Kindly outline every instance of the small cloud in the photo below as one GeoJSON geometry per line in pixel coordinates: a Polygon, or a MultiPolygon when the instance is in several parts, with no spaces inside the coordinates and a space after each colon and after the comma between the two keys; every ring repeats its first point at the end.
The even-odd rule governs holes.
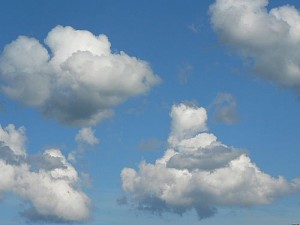
{"type": "Polygon", "coordinates": [[[233,124],[237,123],[239,120],[237,110],[237,104],[235,99],[231,94],[227,93],[219,93],[215,99],[212,105],[214,113],[214,121],[218,123],[233,124]]]}
{"type": "Polygon", "coordinates": [[[77,156],[76,158],[77,154],[77,151],[72,151],[68,154],[67,158],[70,162],[75,163],[76,163],[77,159],[76,161],[77,156]]]}
{"type": "Polygon", "coordinates": [[[139,143],[138,148],[139,150],[144,151],[154,151],[160,149],[164,144],[164,142],[160,140],[156,139],[147,139],[143,140],[139,143]]]}
{"type": "Polygon", "coordinates": [[[193,66],[189,64],[186,65],[180,69],[178,76],[178,77],[180,84],[187,84],[189,79],[193,72],[193,66]]]}
{"type": "Polygon", "coordinates": [[[100,143],[99,139],[96,137],[94,132],[96,132],[90,127],[82,127],[78,132],[75,137],[75,140],[78,144],[77,148],[71,151],[68,155],[68,160],[69,160],[74,163],[76,163],[78,158],[82,157],[83,152],[100,143]]]}
{"type": "Polygon", "coordinates": [[[87,173],[81,172],[80,174],[81,182],[82,186],[87,187],[92,187],[92,181],[90,175],[87,173]]]}
{"type": "Polygon", "coordinates": [[[189,25],[188,28],[194,33],[198,33],[199,31],[199,26],[198,25],[193,23],[194,24],[189,25]]]}
{"type": "Polygon", "coordinates": [[[99,140],[96,136],[95,138],[94,129],[93,131],[91,127],[83,127],[85,128],[81,128],[75,138],[75,139],[78,143],[83,144],[94,145],[99,144],[99,140]]]}

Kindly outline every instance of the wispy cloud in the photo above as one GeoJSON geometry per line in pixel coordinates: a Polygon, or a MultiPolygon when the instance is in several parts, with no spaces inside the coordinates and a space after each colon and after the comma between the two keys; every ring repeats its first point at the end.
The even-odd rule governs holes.
{"type": "Polygon", "coordinates": [[[195,209],[200,219],[212,216],[216,213],[219,206],[228,206],[247,207],[255,205],[263,205],[272,203],[274,199],[278,197],[291,194],[300,191],[300,179],[295,179],[289,183],[282,177],[275,178],[261,171],[251,160],[245,151],[228,146],[220,142],[214,134],[208,132],[207,123],[207,113],[205,108],[182,104],[173,106],[170,114],[172,119],[171,130],[168,141],[169,146],[164,155],[153,164],[144,162],[141,162],[138,169],[126,168],[121,172],[122,184],[124,191],[130,194],[130,198],[138,209],[159,213],[170,212],[181,214],[191,209],[195,209]]]}
{"type": "Polygon", "coordinates": [[[153,138],[151,139],[147,139],[141,140],[138,146],[138,149],[142,151],[151,151],[158,150],[162,147],[164,146],[164,142],[163,142],[160,140],[153,138]]]}
{"type": "Polygon", "coordinates": [[[193,23],[189,25],[188,28],[194,33],[198,33],[199,32],[199,28],[198,24],[193,23]]]}
{"type": "Polygon", "coordinates": [[[204,18],[200,17],[202,18],[197,18],[194,22],[189,25],[188,24],[188,29],[194,33],[197,34],[201,32],[205,27],[204,20],[204,18]]]}
{"type": "Polygon", "coordinates": [[[187,84],[189,79],[193,72],[193,66],[189,64],[186,64],[186,65],[180,68],[178,76],[179,82],[182,84],[187,84]]]}
{"type": "Polygon", "coordinates": [[[222,92],[217,95],[212,105],[212,107],[214,115],[214,120],[218,123],[232,124],[237,123],[239,119],[237,109],[237,104],[235,99],[234,96],[229,93],[226,93],[222,92]]]}

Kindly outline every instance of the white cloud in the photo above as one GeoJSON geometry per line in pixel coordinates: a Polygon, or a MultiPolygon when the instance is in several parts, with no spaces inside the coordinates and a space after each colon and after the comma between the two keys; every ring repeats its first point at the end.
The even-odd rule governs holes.
{"type": "Polygon", "coordinates": [[[99,143],[99,140],[96,136],[95,138],[94,131],[91,127],[83,127],[85,128],[81,128],[75,138],[76,141],[80,143],[85,143],[91,145],[95,145],[99,143]]]}
{"type": "Polygon", "coordinates": [[[300,88],[300,66],[299,55],[300,49],[299,45],[300,39],[300,13],[295,7],[288,5],[267,10],[268,0],[216,0],[214,4],[210,7],[211,19],[213,27],[220,36],[222,41],[230,46],[245,57],[250,57],[253,61],[255,71],[258,75],[275,82],[281,86],[287,87],[299,92],[300,88]]]}
{"type": "Polygon", "coordinates": [[[141,209],[159,212],[167,211],[181,214],[190,209],[196,209],[200,219],[214,215],[218,207],[230,206],[245,207],[256,205],[270,204],[276,198],[285,195],[300,191],[299,178],[289,182],[282,177],[275,178],[261,171],[251,160],[244,150],[237,149],[228,146],[218,141],[215,135],[207,132],[206,124],[207,118],[206,109],[194,106],[190,106],[183,104],[172,106],[171,116],[172,120],[171,125],[171,131],[169,141],[169,146],[164,155],[153,164],[142,162],[137,170],[130,168],[124,168],[121,174],[123,190],[130,194],[133,202],[141,209]],[[174,136],[177,137],[175,143],[173,140],[174,136]]]}
{"type": "Polygon", "coordinates": [[[184,104],[180,104],[179,106],[173,106],[170,115],[172,118],[171,130],[171,134],[168,140],[168,142],[172,145],[176,145],[179,141],[192,137],[198,132],[206,130],[206,123],[207,117],[206,110],[203,108],[194,108],[193,106],[189,106],[184,104]]]}
{"type": "Polygon", "coordinates": [[[45,43],[50,51],[36,39],[23,36],[19,37],[5,47],[0,59],[0,77],[2,81],[1,89],[6,95],[27,105],[36,107],[46,116],[55,118],[65,124],[86,126],[95,124],[102,119],[113,116],[113,108],[117,105],[131,97],[143,94],[149,91],[151,87],[157,84],[160,80],[158,76],[154,75],[150,67],[147,62],[129,56],[123,52],[117,53],[112,53],[110,49],[110,43],[108,39],[105,35],[96,36],[88,31],[80,30],[76,30],[71,27],[67,27],[57,26],[49,32],[45,40],[45,43]]]}
{"type": "Polygon", "coordinates": [[[89,219],[90,209],[89,210],[90,200],[77,186],[80,181],[76,170],[66,159],[58,149],[48,149],[40,156],[35,157],[27,156],[24,144],[25,139],[24,128],[15,129],[14,125],[9,125],[5,128],[0,127],[0,181],[0,193],[13,192],[29,203],[31,208],[21,214],[29,218],[27,219],[60,222],[77,222],[89,219]],[[15,156],[13,161],[11,156],[15,156]]]}
{"type": "Polygon", "coordinates": [[[0,147],[9,147],[12,152],[13,150],[13,154],[21,156],[25,156],[26,154],[25,146],[26,138],[24,134],[25,132],[25,128],[23,127],[18,128],[20,129],[15,129],[15,127],[13,124],[9,124],[7,127],[3,128],[2,128],[0,124],[0,147]]]}

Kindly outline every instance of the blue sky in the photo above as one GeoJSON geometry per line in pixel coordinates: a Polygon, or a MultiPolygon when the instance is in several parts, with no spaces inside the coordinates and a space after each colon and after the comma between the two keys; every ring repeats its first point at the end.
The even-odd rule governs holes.
{"type": "MultiPolygon", "coordinates": [[[[299,2],[294,0],[274,0],[267,4],[265,0],[173,1],[40,1],[11,1],[1,0],[0,5],[0,45],[1,49],[0,70],[0,125],[0,141],[2,177],[0,211],[0,224],[34,224],[75,223],[115,225],[181,224],[185,223],[210,225],[219,224],[291,224],[300,222],[299,211],[300,190],[298,181],[300,167],[298,162],[299,150],[300,75],[298,62],[300,31],[297,27],[300,20],[296,13],[300,7],[299,2]],[[228,185],[228,192],[221,187],[217,188],[224,197],[204,189],[203,182],[193,186],[202,170],[201,163],[213,168],[216,175],[223,169],[226,182],[241,182],[239,187],[228,185]],[[212,150],[214,154],[206,156],[212,163],[199,161],[199,169],[188,171],[193,178],[188,188],[181,189],[181,180],[171,179],[172,169],[179,173],[184,170],[178,168],[188,158],[199,160],[202,150],[212,150]],[[241,172],[241,178],[235,178],[226,172],[231,165],[242,155],[252,160],[244,164],[250,168],[254,165],[269,178],[261,178],[261,173],[253,172],[253,180],[241,181],[248,175],[241,172]],[[199,134],[212,134],[218,139],[204,147],[196,146],[196,153],[187,152],[182,145],[183,141],[193,140],[199,134]],[[170,158],[165,166],[156,163],[170,148],[177,152],[180,161],[170,169],[170,158]],[[169,199],[155,190],[157,186],[162,185],[162,190],[166,192],[164,183],[177,189],[180,197],[174,196],[171,188],[169,199]],[[232,158],[223,165],[214,168],[218,151],[224,151],[232,158]],[[263,189],[260,199],[250,195],[253,201],[247,200],[245,192],[263,189]],[[64,199],[60,194],[65,189],[72,193],[74,197],[64,199]],[[146,177],[153,167],[159,179],[146,177]],[[143,173],[138,167],[143,160],[149,166],[143,173]],[[134,171],[141,182],[134,182],[132,177],[126,174],[134,171]],[[196,212],[197,206],[205,218],[200,221],[196,212]],[[217,213],[208,214],[205,207],[217,209],[217,213]],[[92,47],[76,47],[82,43],[93,43],[92,47]],[[180,208],[185,212],[181,215],[170,212],[180,208]],[[101,34],[107,35],[108,40],[94,38],[101,34]],[[101,67],[108,62],[112,67],[107,71],[101,67]],[[54,196],[49,203],[43,201],[45,196],[54,196]],[[197,200],[182,202],[190,195],[197,200]],[[34,43],[34,51],[23,50],[34,43]],[[224,201],[234,189],[237,194],[224,201]],[[136,209],[142,204],[151,210],[136,209]],[[285,182],[279,183],[278,176],[285,177],[285,182]],[[81,35],[81,30],[90,31],[89,35],[81,35]],[[71,210],[74,200],[79,207],[71,210]],[[74,51],[68,56],[63,55],[70,49],[74,51]],[[209,14],[209,8],[213,3],[215,7],[209,14]],[[195,117],[185,117],[191,111],[195,117]],[[45,54],[48,50],[49,58],[44,60],[45,54]],[[6,86],[11,86],[12,92],[7,91],[6,86]],[[14,171],[15,177],[11,177],[9,171],[14,171]],[[8,124],[14,124],[14,128],[7,128],[8,124]],[[15,41],[21,35],[27,37],[15,41]]],[[[220,180],[207,176],[208,184],[217,184],[220,180]]]]}

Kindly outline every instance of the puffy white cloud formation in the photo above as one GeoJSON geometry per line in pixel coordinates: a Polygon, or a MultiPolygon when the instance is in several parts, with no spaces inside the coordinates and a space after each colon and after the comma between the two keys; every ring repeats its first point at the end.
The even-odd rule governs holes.
{"type": "Polygon", "coordinates": [[[99,143],[99,139],[94,135],[94,132],[91,127],[83,127],[85,128],[81,128],[76,136],[75,135],[75,140],[80,143],[85,143],[91,145],[95,145],[99,143]]]}
{"type": "Polygon", "coordinates": [[[98,122],[102,119],[113,115],[113,107],[131,97],[143,94],[150,90],[153,85],[157,84],[160,80],[158,76],[154,75],[150,67],[147,62],[129,56],[123,52],[117,53],[112,53],[110,49],[111,44],[105,35],[96,36],[88,31],[82,30],[76,30],[68,26],[67,27],[57,26],[49,32],[45,40],[46,47],[41,44],[38,40],[24,36],[19,37],[5,47],[0,59],[0,77],[2,81],[1,88],[6,95],[27,105],[36,107],[46,116],[55,118],[64,124],[77,125],[92,125],[98,122]]]}
{"type": "Polygon", "coordinates": [[[42,155],[35,157],[27,156],[25,148],[25,139],[24,128],[17,129],[11,124],[4,128],[0,127],[0,193],[13,192],[30,204],[30,208],[21,214],[32,220],[41,220],[51,222],[77,222],[89,219],[90,209],[89,210],[90,200],[79,188],[79,177],[74,167],[69,163],[58,149],[48,149],[42,155]]]}
{"type": "Polygon", "coordinates": [[[300,47],[300,12],[293,6],[287,5],[269,10],[267,8],[268,0],[217,0],[210,8],[211,16],[211,20],[213,27],[220,36],[223,42],[231,46],[242,55],[253,59],[255,70],[258,75],[275,82],[281,86],[287,87],[299,92],[300,90],[300,63],[299,59],[300,47]]]}
{"type": "Polygon", "coordinates": [[[263,172],[255,165],[244,151],[230,147],[220,142],[214,134],[206,132],[206,126],[207,116],[206,109],[182,104],[172,106],[171,116],[172,120],[169,142],[169,146],[164,155],[153,164],[141,162],[138,170],[130,168],[124,168],[121,175],[123,189],[131,195],[133,201],[139,209],[149,210],[160,213],[166,211],[173,212],[181,214],[190,209],[196,209],[200,219],[214,215],[218,206],[239,206],[246,207],[254,205],[270,204],[274,198],[300,191],[300,180],[296,179],[290,182],[287,181],[282,177],[275,178],[263,172]]]}

